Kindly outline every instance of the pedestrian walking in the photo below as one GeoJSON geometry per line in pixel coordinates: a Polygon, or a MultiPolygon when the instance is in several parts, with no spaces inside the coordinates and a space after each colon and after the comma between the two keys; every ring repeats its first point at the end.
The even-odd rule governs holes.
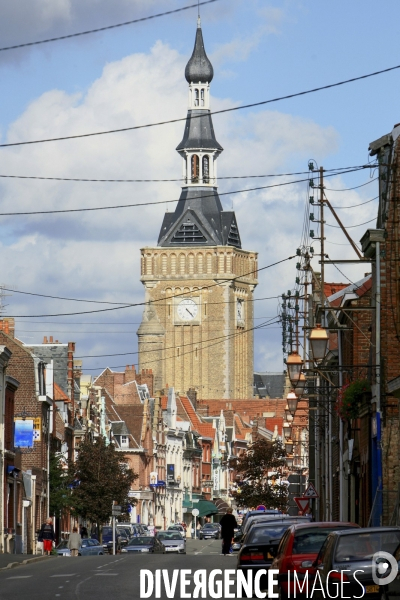
{"type": "Polygon", "coordinates": [[[82,538],[80,534],[78,531],[77,527],[73,527],[73,530],[69,537],[67,545],[71,552],[71,556],[78,556],[78,552],[80,547],[81,547],[82,542],[82,538]]]}
{"type": "Polygon", "coordinates": [[[229,554],[234,533],[234,529],[237,528],[237,522],[235,518],[232,513],[232,508],[228,507],[226,511],[226,514],[222,517],[220,522],[221,528],[221,536],[223,540],[222,549],[223,555],[229,554]]]}
{"type": "Polygon", "coordinates": [[[50,555],[53,545],[54,540],[55,542],[55,534],[51,518],[47,518],[45,523],[41,527],[38,537],[38,541],[43,543],[43,551],[48,555],[50,555]]]}
{"type": "Polygon", "coordinates": [[[199,538],[200,531],[201,529],[201,525],[199,521],[197,525],[196,537],[199,538]]]}

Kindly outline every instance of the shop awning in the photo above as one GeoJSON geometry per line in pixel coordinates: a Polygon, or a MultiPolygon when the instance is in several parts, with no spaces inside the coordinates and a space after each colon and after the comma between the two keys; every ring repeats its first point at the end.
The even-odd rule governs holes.
{"type": "Polygon", "coordinates": [[[218,514],[218,509],[213,502],[205,500],[199,500],[199,502],[195,503],[193,503],[193,508],[197,508],[199,511],[199,517],[212,516],[210,515],[218,514]]]}
{"type": "Polygon", "coordinates": [[[225,501],[220,498],[218,498],[214,500],[214,503],[217,508],[218,512],[219,515],[223,515],[226,514],[226,511],[229,506],[225,501]]]}

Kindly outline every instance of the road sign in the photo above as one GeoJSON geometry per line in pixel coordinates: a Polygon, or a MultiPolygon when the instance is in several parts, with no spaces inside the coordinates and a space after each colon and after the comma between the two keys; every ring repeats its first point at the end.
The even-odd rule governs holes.
{"type": "Polygon", "coordinates": [[[311,483],[310,482],[304,494],[303,493],[303,497],[308,498],[318,498],[319,496],[313,484],[311,483]]]}
{"type": "Polygon", "coordinates": [[[296,503],[299,508],[303,513],[308,510],[309,506],[309,499],[304,497],[294,497],[293,499],[296,503]]]}
{"type": "Polygon", "coordinates": [[[112,508],[112,516],[117,516],[122,514],[122,506],[118,505],[113,505],[112,508]]]}
{"type": "Polygon", "coordinates": [[[195,508],[193,509],[192,510],[192,515],[196,517],[199,515],[199,510],[195,508]]]}

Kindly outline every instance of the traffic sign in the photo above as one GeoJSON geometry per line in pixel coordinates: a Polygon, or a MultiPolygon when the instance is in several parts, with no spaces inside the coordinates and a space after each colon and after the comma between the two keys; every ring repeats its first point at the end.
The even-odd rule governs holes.
{"type": "Polygon", "coordinates": [[[122,514],[122,506],[118,505],[113,505],[112,508],[112,516],[118,516],[122,514]]]}
{"type": "Polygon", "coordinates": [[[196,517],[199,515],[199,510],[195,508],[193,509],[192,510],[192,514],[195,518],[196,517]]]}
{"type": "Polygon", "coordinates": [[[305,492],[304,491],[303,497],[308,498],[318,498],[319,496],[313,484],[311,483],[309,483],[309,484],[305,492]]]}
{"type": "Polygon", "coordinates": [[[294,497],[293,499],[296,503],[299,508],[303,513],[308,510],[309,506],[309,499],[304,497],[294,497]]]}

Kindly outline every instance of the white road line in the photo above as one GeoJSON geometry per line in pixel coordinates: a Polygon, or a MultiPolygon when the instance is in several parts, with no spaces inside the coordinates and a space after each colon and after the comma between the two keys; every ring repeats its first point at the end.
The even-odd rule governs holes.
{"type": "Polygon", "coordinates": [[[117,573],[100,572],[96,573],[97,576],[116,576],[119,574],[117,573]]]}
{"type": "Polygon", "coordinates": [[[13,576],[6,578],[9,579],[23,579],[33,577],[31,576],[26,576],[23,575],[19,576],[13,576]]]}
{"type": "Polygon", "coordinates": [[[68,577],[74,576],[77,574],[75,573],[70,573],[68,574],[57,574],[49,576],[52,578],[61,577],[70,576],[68,577]]]}

